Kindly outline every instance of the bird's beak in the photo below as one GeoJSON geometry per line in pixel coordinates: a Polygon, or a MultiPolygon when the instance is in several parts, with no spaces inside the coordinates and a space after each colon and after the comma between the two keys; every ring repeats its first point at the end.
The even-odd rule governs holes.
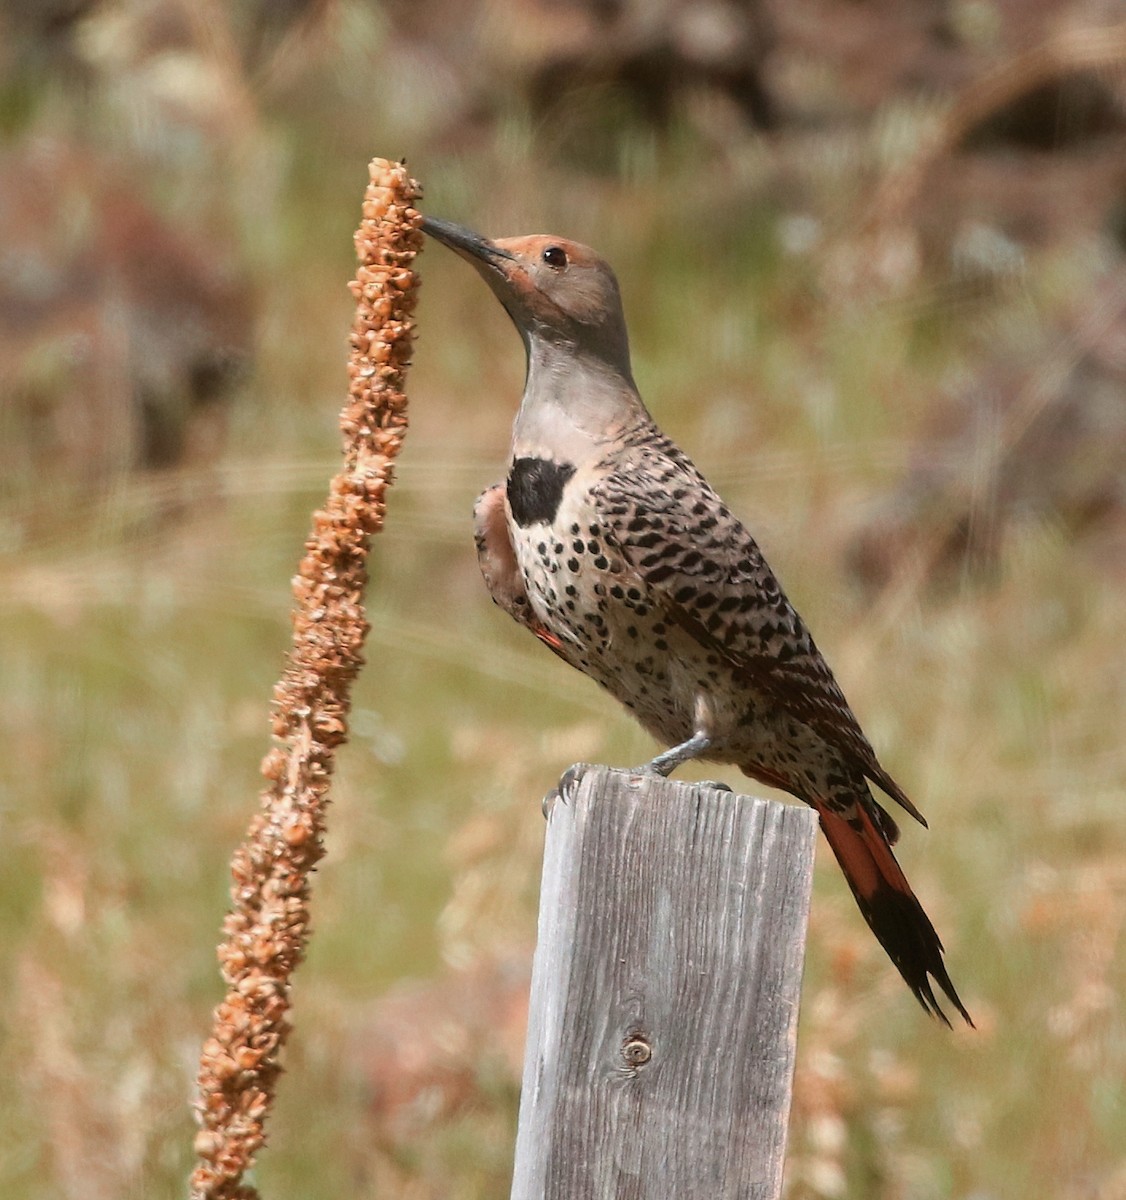
{"type": "Polygon", "coordinates": [[[534,283],[529,279],[523,263],[519,257],[495,242],[465,227],[424,216],[421,227],[425,233],[446,245],[471,264],[483,278],[524,337],[532,319],[529,304],[536,291],[534,283]]]}
{"type": "Polygon", "coordinates": [[[425,216],[422,221],[422,228],[425,233],[441,242],[469,261],[480,270],[482,266],[489,268],[506,278],[509,273],[508,265],[518,261],[515,256],[489,239],[463,226],[425,216]]]}

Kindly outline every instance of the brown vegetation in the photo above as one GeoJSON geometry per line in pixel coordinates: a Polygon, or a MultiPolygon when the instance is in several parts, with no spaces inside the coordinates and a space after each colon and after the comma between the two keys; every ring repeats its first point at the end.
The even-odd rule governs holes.
{"type": "Polygon", "coordinates": [[[226,919],[219,958],[228,993],[218,1008],[201,1058],[197,1110],[201,1127],[194,1144],[201,1161],[192,1176],[192,1195],[200,1200],[250,1200],[258,1192],[241,1181],[265,1139],[264,1129],[280,1071],[280,1054],[291,1028],[288,1016],[293,973],[304,956],[308,937],[310,874],[323,855],[329,784],[338,747],[346,740],[352,685],[363,661],[362,647],[369,628],[363,607],[370,536],[382,529],[386,507],[385,493],[406,427],[405,375],[411,352],[417,279],[411,264],[421,246],[420,215],[413,206],[419,190],[403,166],[373,159],[355,246],[360,262],[352,289],[357,302],[349,361],[350,399],[340,416],[345,463],[332,481],[325,509],[314,513],[312,532],[294,582],[293,645],[284,675],[274,691],[273,733],[277,743],[261,765],[268,784],[262,804],[232,862],[231,912],[226,919]]]}

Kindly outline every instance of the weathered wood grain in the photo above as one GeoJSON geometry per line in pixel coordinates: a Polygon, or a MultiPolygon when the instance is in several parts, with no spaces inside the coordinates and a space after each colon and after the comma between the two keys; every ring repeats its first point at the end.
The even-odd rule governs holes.
{"type": "Polygon", "coordinates": [[[548,826],[512,1200],[771,1200],[780,1194],[817,817],[809,810],[688,784],[589,767],[569,804],[556,801],[548,826]]]}

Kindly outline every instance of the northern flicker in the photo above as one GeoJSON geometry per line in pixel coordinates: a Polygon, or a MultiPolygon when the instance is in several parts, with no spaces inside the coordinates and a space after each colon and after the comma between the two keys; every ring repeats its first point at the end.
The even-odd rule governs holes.
{"type": "Polygon", "coordinates": [[[899,829],[868,787],[871,782],[925,826],[922,815],[881,765],[820,652],[753,539],[685,454],[656,426],[635,387],[619,287],[612,269],[589,248],[561,237],[535,236],[490,240],[458,225],[427,218],[422,228],[475,266],[505,308],[523,339],[527,357],[526,387],[515,423],[506,479],[485,491],[475,506],[475,533],[481,571],[494,601],[568,663],[589,675],[626,706],[653,737],[668,748],[643,768],[665,775],[690,758],[732,764],[754,779],[785,790],[814,808],[864,917],[923,1008],[949,1024],[932,987],[932,979],[967,1022],[973,1024],[945,968],[941,941],[892,853],[899,829]]]}

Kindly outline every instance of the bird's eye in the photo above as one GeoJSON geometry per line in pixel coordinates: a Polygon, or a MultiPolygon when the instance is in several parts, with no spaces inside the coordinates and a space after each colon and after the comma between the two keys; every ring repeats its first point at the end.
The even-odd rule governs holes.
{"type": "Polygon", "coordinates": [[[552,245],[544,249],[542,253],[542,260],[548,265],[556,269],[560,269],[566,266],[568,261],[565,251],[559,246],[552,245]]]}

